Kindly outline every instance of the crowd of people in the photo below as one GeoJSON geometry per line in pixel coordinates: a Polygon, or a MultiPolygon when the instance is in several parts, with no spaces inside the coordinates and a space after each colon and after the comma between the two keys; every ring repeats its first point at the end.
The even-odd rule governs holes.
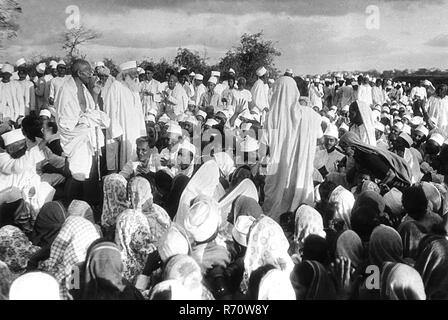
{"type": "Polygon", "coordinates": [[[428,80],[413,85],[359,74],[332,74],[323,79],[318,76],[297,80],[290,68],[275,80],[263,66],[254,71],[258,80],[251,86],[232,69],[200,74],[181,66],[178,70],[167,69],[163,81],[155,80],[153,66],[139,67],[135,60],[122,63],[115,78],[101,61],[93,65],[79,58],[68,65],[63,61],[38,64],[33,71],[22,57],[15,65],[2,64],[0,78],[0,299],[221,300],[317,300],[326,299],[361,300],[428,300],[448,298],[448,212],[446,178],[448,171],[448,85],[433,86],[428,80]]]}

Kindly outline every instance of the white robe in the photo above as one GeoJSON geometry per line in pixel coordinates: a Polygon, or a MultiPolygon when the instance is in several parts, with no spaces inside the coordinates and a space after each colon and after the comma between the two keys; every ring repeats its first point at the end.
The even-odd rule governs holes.
{"type": "Polygon", "coordinates": [[[268,162],[265,189],[266,198],[263,207],[263,211],[275,220],[279,221],[280,215],[286,212],[295,210],[303,203],[311,205],[314,203],[314,195],[313,176],[314,168],[313,164],[316,151],[317,140],[321,134],[317,128],[320,127],[321,117],[311,108],[300,106],[298,100],[300,95],[295,81],[291,77],[284,76],[275,82],[273,89],[273,94],[271,102],[271,109],[267,116],[263,135],[263,139],[270,148],[270,158],[268,162]]]}
{"type": "Polygon", "coordinates": [[[192,98],[195,104],[195,106],[198,106],[200,103],[201,98],[202,94],[204,94],[207,90],[207,89],[202,83],[198,86],[195,86],[194,89],[194,94],[192,98]]]}
{"type": "Polygon", "coordinates": [[[172,91],[168,86],[165,90],[168,94],[167,102],[166,100],[165,105],[165,112],[172,120],[176,120],[178,116],[186,111],[188,107],[188,98],[186,93],[182,86],[178,82],[172,91]]]}
{"type": "Polygon", "coordinates": [[[67,78],[66,76],[62,77],[57,77],[50,80],[50,85],[49,98],[50,98],[54,99],[57,94],[57,93],[62,86],[64,82],[67,78]]]}
{"type": "Polygon", "coordinates": [[[258,109],[261,114],[265,108],[269,109],[269,89],[268,85],[264,83],[261,79],[258,79],[254,84],[252,87],[251,91],[252,99],[253,106],[257,108],[258,109]]]}
{"type": "Polygon", "coordinates": [[[18,91],[19,89],[18,95],[20,99],[23,99],[25,108],[25,115],[29,115],[30,111],[35,110],[36,106],[36,100],[34,84],[29,80],[22,80],[24,81],[19,81],[17,82],[18,86],[18,91]]]}
{"type": "Polygon", "coordinates": [[[372,111],[369,105],[362,101],[357,101],[358,106],[361,117],[363,122],[360,126],[356,125],[351,125],[350,131],[354,132],[360,138],[363,143],[373,146],[376,146],[375,125],[374,113],[372,111]]]}
{"type": "Polygon", "coordinates": [[[95,104],[91,95],[85,86],[82,85],[83,92],[86,102],[86,111],[82,110],[79,102],[77,93],[78,88],[72,76],[67,76],[66,80],[57,94],[55,99],[56,119],[58,125],[61,145],[64,152],[67,156],[70,170],[74,179],[79,181],[83,181],[89,178],[92,165],[92,157],[96,149],[98,139],[98,147],[104,146],[104,137],[102,131],[95,129],[98,127],[105,128],[109,127],[110,120],[105,113],[95,109],[95,104]]]}
{"type": "Polygon", "coordinates": [[[433,96],[428,99],[427,106],[428,114],[429,118],[433,118],[435,121],[435,125],[447,139],[448,137],[448,97],[441,99],[437,97],[433,96]]]}
{"type": "Polygon", "coordinates": [[[118,156],[117,150],[113,151],[108,146],[107,151],[107,164],[109,170],[119,170],[136,155],[136,141],[139,137],[146,136],[146,128],[139,93],[133,92],[125,85],[119,81],[114,81],[111,86],[104,100],[104,110],[110,119],[110,125],[106,133],[106,143],[109,145],[113,144],[113,139],[121,137],[120,152],[120,157],[118,160],[118,168],[111,167],[117,162],[112,160],[118,156]]]}
{"type": "Polygon", "coordinates": [[[3,114],[3,118],[9,118],[13,121],[16,121],[19,116],[25,116],[25,103],[24,99],[21,99],[20,96],[21,91],[17,82],[18,81],[11,81],[7,83],[0,82],[0,113],[3,114]]]}
{"type": "Polygon", "coordinates": [[[311,108],[318,107],[319,111],[320,109],[321,111],[323,106],[322,99],[324,95],[323,89],[319,86],[320,87],[317,87],[313,84],[311,84],[309,88],[309,92],[310,104],[311,108]]]}
{"type": "Polygon", "coordinates": [[[370,107],[373,103],[372,90],[371,86],[367,84],[368,85],[360,85],[358,89],[358,100],[363,102],[367,104],[370,107]]]}

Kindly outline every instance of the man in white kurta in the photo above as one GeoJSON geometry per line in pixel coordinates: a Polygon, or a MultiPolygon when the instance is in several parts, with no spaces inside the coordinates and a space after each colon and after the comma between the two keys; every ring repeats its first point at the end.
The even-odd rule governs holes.
{"type": "Polygon", "coordinates": [[[261,115],[261,119],[259,121],[263,122],[265,114],[269,111],[269,87],[267,83],[268,77],[267,71],[264,67],[260,67],[256,72],[258,79],[253,85],[251,90],[252,100],[252,104],[251,111],[255,112],[259,115],[261,115]]]}
{"type": "Polygon", "coordinates": [[[134,158],[136,154],[136,141],[138,138],[146,135],[146,129],[139,92],[139,87],[137,65],[135,61],[131,61],[121,64],[120,69],[121,71],[116,80],[112,84],[104,100],[104,110],[110,118],[110,126],[106,132],[106,152],[107,170],[116,172],[121,170],[127,162],[134,158]]]}
{"type": "Polygon", "coordinates": [[[17,81],[18,87],[18,94],[20,100],[21,98],[24,102],[25,110],[25,115],[27,115],[36,108],[36,101],[34,83],[27,79],[27,73],[25,67],[19,67],[18,72],[19,80],[17,81]]]}
{"type": "Polygon", "coordinates": [[[372,90],[372,88],[369,83],[369,79],[368,78],[364,78],[366,79],[363,79],[363,83],[359,86],[358,91],[358,100],[365,103],[366,105],[370,107],[373,103],[372,90]]]}
{"type": "Polygon", "coordinates": [[[55,96],[62,86],[62,85],[66,79],[66,65],[65,63],[62,59],[58,64],[57,68],[58,76],[50,80],[49,102],[49,105],[53,105],[54,103],[55,96]]]}
{"type": "Polygon", "coordinates": [[[337,171],[337,166],[338,162],[342,160],[346,156],[340,152],[336,150],[338,139],[338,129],[336,125],[329,123],[324,134],[325,141],[324,144],[325,149],[317,151],[314,162],[314,166],[321,174],[324,178],[328,174],[337,171]]]}
{"type": "Polygon", "coordinates": [[[186,93],[182,86],[178,83],[178,79],[176,75],[171,75],[168,84],[167,88],[161,93],[162,98],[162,102],[165,109],[165,113],[169,116],[171,120],[176,120],[179,115],[184,113],[187,109],[188,105],[188,98],[186,93]]]}
{"type": "Polygon", "coordinates": [[[309,91],[310,104],[313,108],[317,106],[318,110],[322,110],[323,105],[322,100],[324,96],[322,85],[321,86],[320,81],[317,77],[314,81],[314,83],[310,84],[309,91]]]}
{"type": "Polygon", "coordinates": [[[67,157],[70,171],[74,180],[82,182],[91,178],[91,173],[93,162],[93,157],[98,146],[100,149],[104,144],[104,137],[100,129],[109,127],[110,120],[107,115],[96,108],[93,98],[86,86],[90,81],[92,73],[89,63],[83,60],[75,60],[72,69],[72,75],[67,77],[57,94],[55,99],[56,119],[59,131],[61,145],[67,157]]]}
{"type": "Polygon", "coordinates": [[[264,130],[261,142],[270,147],[270,157],[267,167],[266,183],[264,189],[266,197],[263,207],[263,211],[278,222],[282,213],[294,211],[303,203],[312,205],[314,201],[314,195],[313,176],[314,168],[313,164],[316,151],[317,139],[321,138],[322,134],[320,129],[321,117],[312,108],[301,106],[299,102],[299,91],[295,82],[291,77],[283,76],[274,83],[273,94],[271,102],[271,109],[267,116],[264,130]]]}
{"type": "Polygon", "coordinates": [[[160,87],[160,82],[154,79],[153,80],[154,71],[153,67],[149,66],[145,68],[146,79],[140,83],[140,92],[143,110],[145,121],[148,121],[151,114],[159,115],[159,104],[161,100],[161,97],[159,93],[160,87]]]}
{"type": "Polygon", "coordinates": [[[203,75],[201,74],[196,74],[194,78],[194,94],[192,98],[191,98],[196,106],[199,106],[201,97],[207,90],[207,89],[203,83],[203,75]]]}
{"type": "Polygon", "coordinates": [[[15,72],[13,66],[6,64],[2,68],[3,77],[0,83],[0,113],[3,114],[3,118],[8,118],[13,121],[17,121],[18,117],[25,115],[25,104],[24,100],[20,98],[20,92],[18,83],[14,80],[11,80],[12,73],[15,72]]]}

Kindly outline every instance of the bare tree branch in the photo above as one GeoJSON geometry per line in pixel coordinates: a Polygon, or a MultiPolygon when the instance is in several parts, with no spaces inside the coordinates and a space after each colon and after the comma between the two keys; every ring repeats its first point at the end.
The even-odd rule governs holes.
{"type": "Polygon", "coordinates": [[[89,29],[82,25],[78,28],[74,28],[64,32],[61,39],[62,45],[62,49],[66,51],[68,56],[72,58],[79,55],[80,51],[79,47],[84,44],[100,37],[101,35],[100,33],[92,29],[89,29]]]}

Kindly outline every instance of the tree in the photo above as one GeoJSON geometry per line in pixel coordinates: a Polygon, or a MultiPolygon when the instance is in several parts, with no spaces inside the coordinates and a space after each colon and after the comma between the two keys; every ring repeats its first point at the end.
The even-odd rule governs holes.
{"type": "Polygon", "coordinates": [[[248,34],[246,33],[241,36],[240,43],[237,47],[230,49],[220,61],[219,66],[221,70],[228,70],[232,68],[235,70],[238,76],[242,76],[246,78],[249,84],[251,84],[256,81],[256,76],[255,72],[259,67],[264,66],[269,72],[271,77],[275,77],[279,74],[279,70],[275,66],[274,61],[276,57],[281,55],[281,52],[274,47],[274,42],[267,40],[263,40],[263,32],[261,31],[254,34],[248,34]]]}
{"type": "Polygon", "coordinates": [[[89,29],[82,25],[77,28],[70,29],[63,33],[62,38],[62,49],[67,52],[67,59],[71,61],[75,58],[79,56],[83,58],[86,56],[80,55],[80,51],[79,47],[84,44],[98,38],[102,35],[100,33],[92,29],[89,29]]]}
{"type": "Polygon", "coordinates": [[[178,48],[177,54],[174,59],[173,64],[178,67],[182,66],[191,71],[193,71],[196,73],[204,73],[208,68],[206,61],[208,59],[205,54],[201,58],[199,51],[192,51],[186,48],[178,48]]]}
{"type": "Polygon", "coordinates": [[[20,6],[16,1],[12,0],[0,0],[0,47],[2,47],[4,39],[5,40],[11,39],[17,36],[17,31],[19,30],[19,26],[16,21],[18,17],[22,12],[22,8],[20,6]]]}

